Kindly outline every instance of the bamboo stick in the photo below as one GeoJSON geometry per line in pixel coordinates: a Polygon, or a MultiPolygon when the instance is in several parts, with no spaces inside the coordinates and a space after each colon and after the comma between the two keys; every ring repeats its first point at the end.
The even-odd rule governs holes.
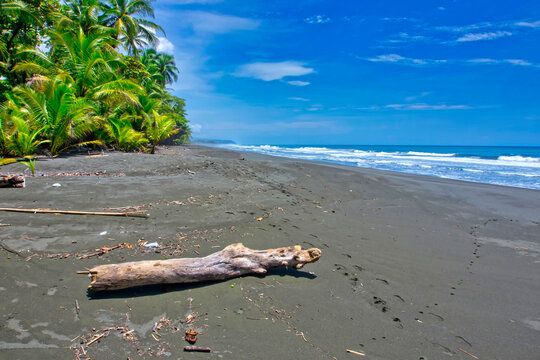
{"type": "Polygon", "coordinates": [[[0,208],[0,211],[20,212],[29,213],[45,213],[60,214],[83,215],[111,216],[139,217],[148,217],[148,214],[143,212],[100,212],[78,211],[61,210],[49,209],[31,209],[9,208],[0,208]]]}

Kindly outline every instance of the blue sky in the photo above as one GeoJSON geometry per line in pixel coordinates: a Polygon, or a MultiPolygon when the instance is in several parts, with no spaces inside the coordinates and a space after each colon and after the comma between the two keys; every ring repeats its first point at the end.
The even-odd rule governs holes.
{"type": "Polygon", "coordinates": [[[195,138],[230,139],[242,144],[409,144],[446,145],[540,145],[540,1],[517,1],[431,0],[427,1],[297,0],[156,0],[156,21],[166,30],[166,39],[162,37],[159,49],[174,54],[180,71],[179,81],[172,86],[174,94],[186,99],[188,116],[195,138]]]}

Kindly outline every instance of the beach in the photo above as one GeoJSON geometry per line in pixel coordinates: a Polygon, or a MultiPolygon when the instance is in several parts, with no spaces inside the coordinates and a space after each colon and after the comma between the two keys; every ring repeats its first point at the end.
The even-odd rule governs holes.
{"type": "MultiPolygon", "coordinates": [[[[25,189],[0,189],[0,207],[45,208],[81,211],[143,210],[149,218],[0,212],[0,237],[5,248],[0,249],[0,359],[139,359],[157,357],[168,359],[447,359],[540,359],[540,191],[274,157],[191,145],[159,148],[157,154],[124,153],[80,154],[36,161],[36,177],[27,177],[25,189]],[[99,265],[127,261],[206,256],[238,241],[255,250],[295,245],[322,249],[322,259],[301,269],[276,269],[263,276],[247,276],[214,283],[157,286],[97,294],[88,293],[89,278],[76,272],[99,265]],[[212,348],[210,354],[184,353],[184,332],[192,328],[199,332],[197,346],[212,348]],[[122,245],[96,256],[86,256],[117,245],[122,245]],[[153,242],[160,244],[156,249],[144,246],[153,242]]],[[[23,172],[24,165],[12,164],[0,168],[3,174],[23,172]]]]}

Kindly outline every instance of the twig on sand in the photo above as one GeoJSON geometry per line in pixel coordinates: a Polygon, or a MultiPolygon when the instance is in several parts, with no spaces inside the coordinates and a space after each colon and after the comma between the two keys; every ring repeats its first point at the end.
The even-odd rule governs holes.
{"type": "Polygon", "coordinates": [[[11,226],[11,224],[0,224],[0,228],[1,227],[11,226]]]}
{"type": "Polygon", "coordinates": [[[60,214],[83,215],[113,216],[138,217],[143,217],[147,218],[149,215],[144,212],[100,212],[78,211],[60,210],[50,209],[31,209],[9,208],[0,208],[0,211],[20,212],[29,213],[47,213],[60,214]]]}
{"type": "Polygon", "coordinates": [[[79,304],[77,298],[75,301],[75,307],[77,315],[81,314],[80,313],[80,309],[79,304]]]}
{"type": "MultiPolygon", "coordinates": [[[[112,250],[125,247],[131,248],[131,245],[130,245],[126,243],[121,243],[110,247],[101,247],[100,249],[96,249],[96,252],[79,256],[78,259],[84,259],[95,256],[100,256],[105,254],[112,250]]],[[[78,274],[85,274],[90,273],[89,271],[79,271],[78,274]]]]}
{"type": "Polygon", "coordinates": [[[367,356],[363,353],[359,352],[353,350],[347,349],[346,352],[357,355],[362,356],[367,356]]]}
{"type": "Polygon", "coordinates": [[[295,335],[300,336],[301,336],[304,341],[307,342],[309,341],[305,338],[305,336],[303,332],[300,332],[295,335]]]}
{"type": "Polygon", "coordinates": [[[108,332],[104,332],[104,333],[97,335],[90,341],[87,343],[86,344],[87,347],[100,339],[106,336],[108,336],[109,333],[108,332]]]}
{"type": "Polygon", "coordinates": [[[211,349],[207,347],[189,346],[185,346],[184,349],[184,351],[191,352],[211,352],[211,349]]]}
{"type": "Polygon", "coordinates": [[[479,358],[476,356],[472,354],[461,348],[459,348],[457,349],[464,353],[472,357],[473,358],[478,360],[479,358]]]}

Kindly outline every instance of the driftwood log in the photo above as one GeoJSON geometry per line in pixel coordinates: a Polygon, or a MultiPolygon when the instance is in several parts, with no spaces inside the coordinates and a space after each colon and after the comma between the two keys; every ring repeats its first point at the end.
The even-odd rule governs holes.
{"type": "Polygon", "coordinates": [[[81,274],[88,274],[91,279],[90,290],[95,291],[118,290],[138,286],[156,284],[168,284],[189,283],[222,280],[249,274],[265,274],[269,268],[284,267],[293,267],[297,269],[302,268],[305,264],[317,261],[321,255],[321,250],[314,248],[302,250],[300,246],[295,246],[263,250],[255,250],[247,248],[240,243],[236,243],[228,246],[220,251],[201,258],[187,258],[164,260],[129,262],[118,264],[101,265],[88,270],[77,272],[81,274]]]}
{"type": "Polygon", "coordinates": [[[20,175],[12,175],[14,176],[6,175],[0,175],[0,188],[9,187],[20,188],[24,188],[25,186],[25,177],[20,175]]]}

